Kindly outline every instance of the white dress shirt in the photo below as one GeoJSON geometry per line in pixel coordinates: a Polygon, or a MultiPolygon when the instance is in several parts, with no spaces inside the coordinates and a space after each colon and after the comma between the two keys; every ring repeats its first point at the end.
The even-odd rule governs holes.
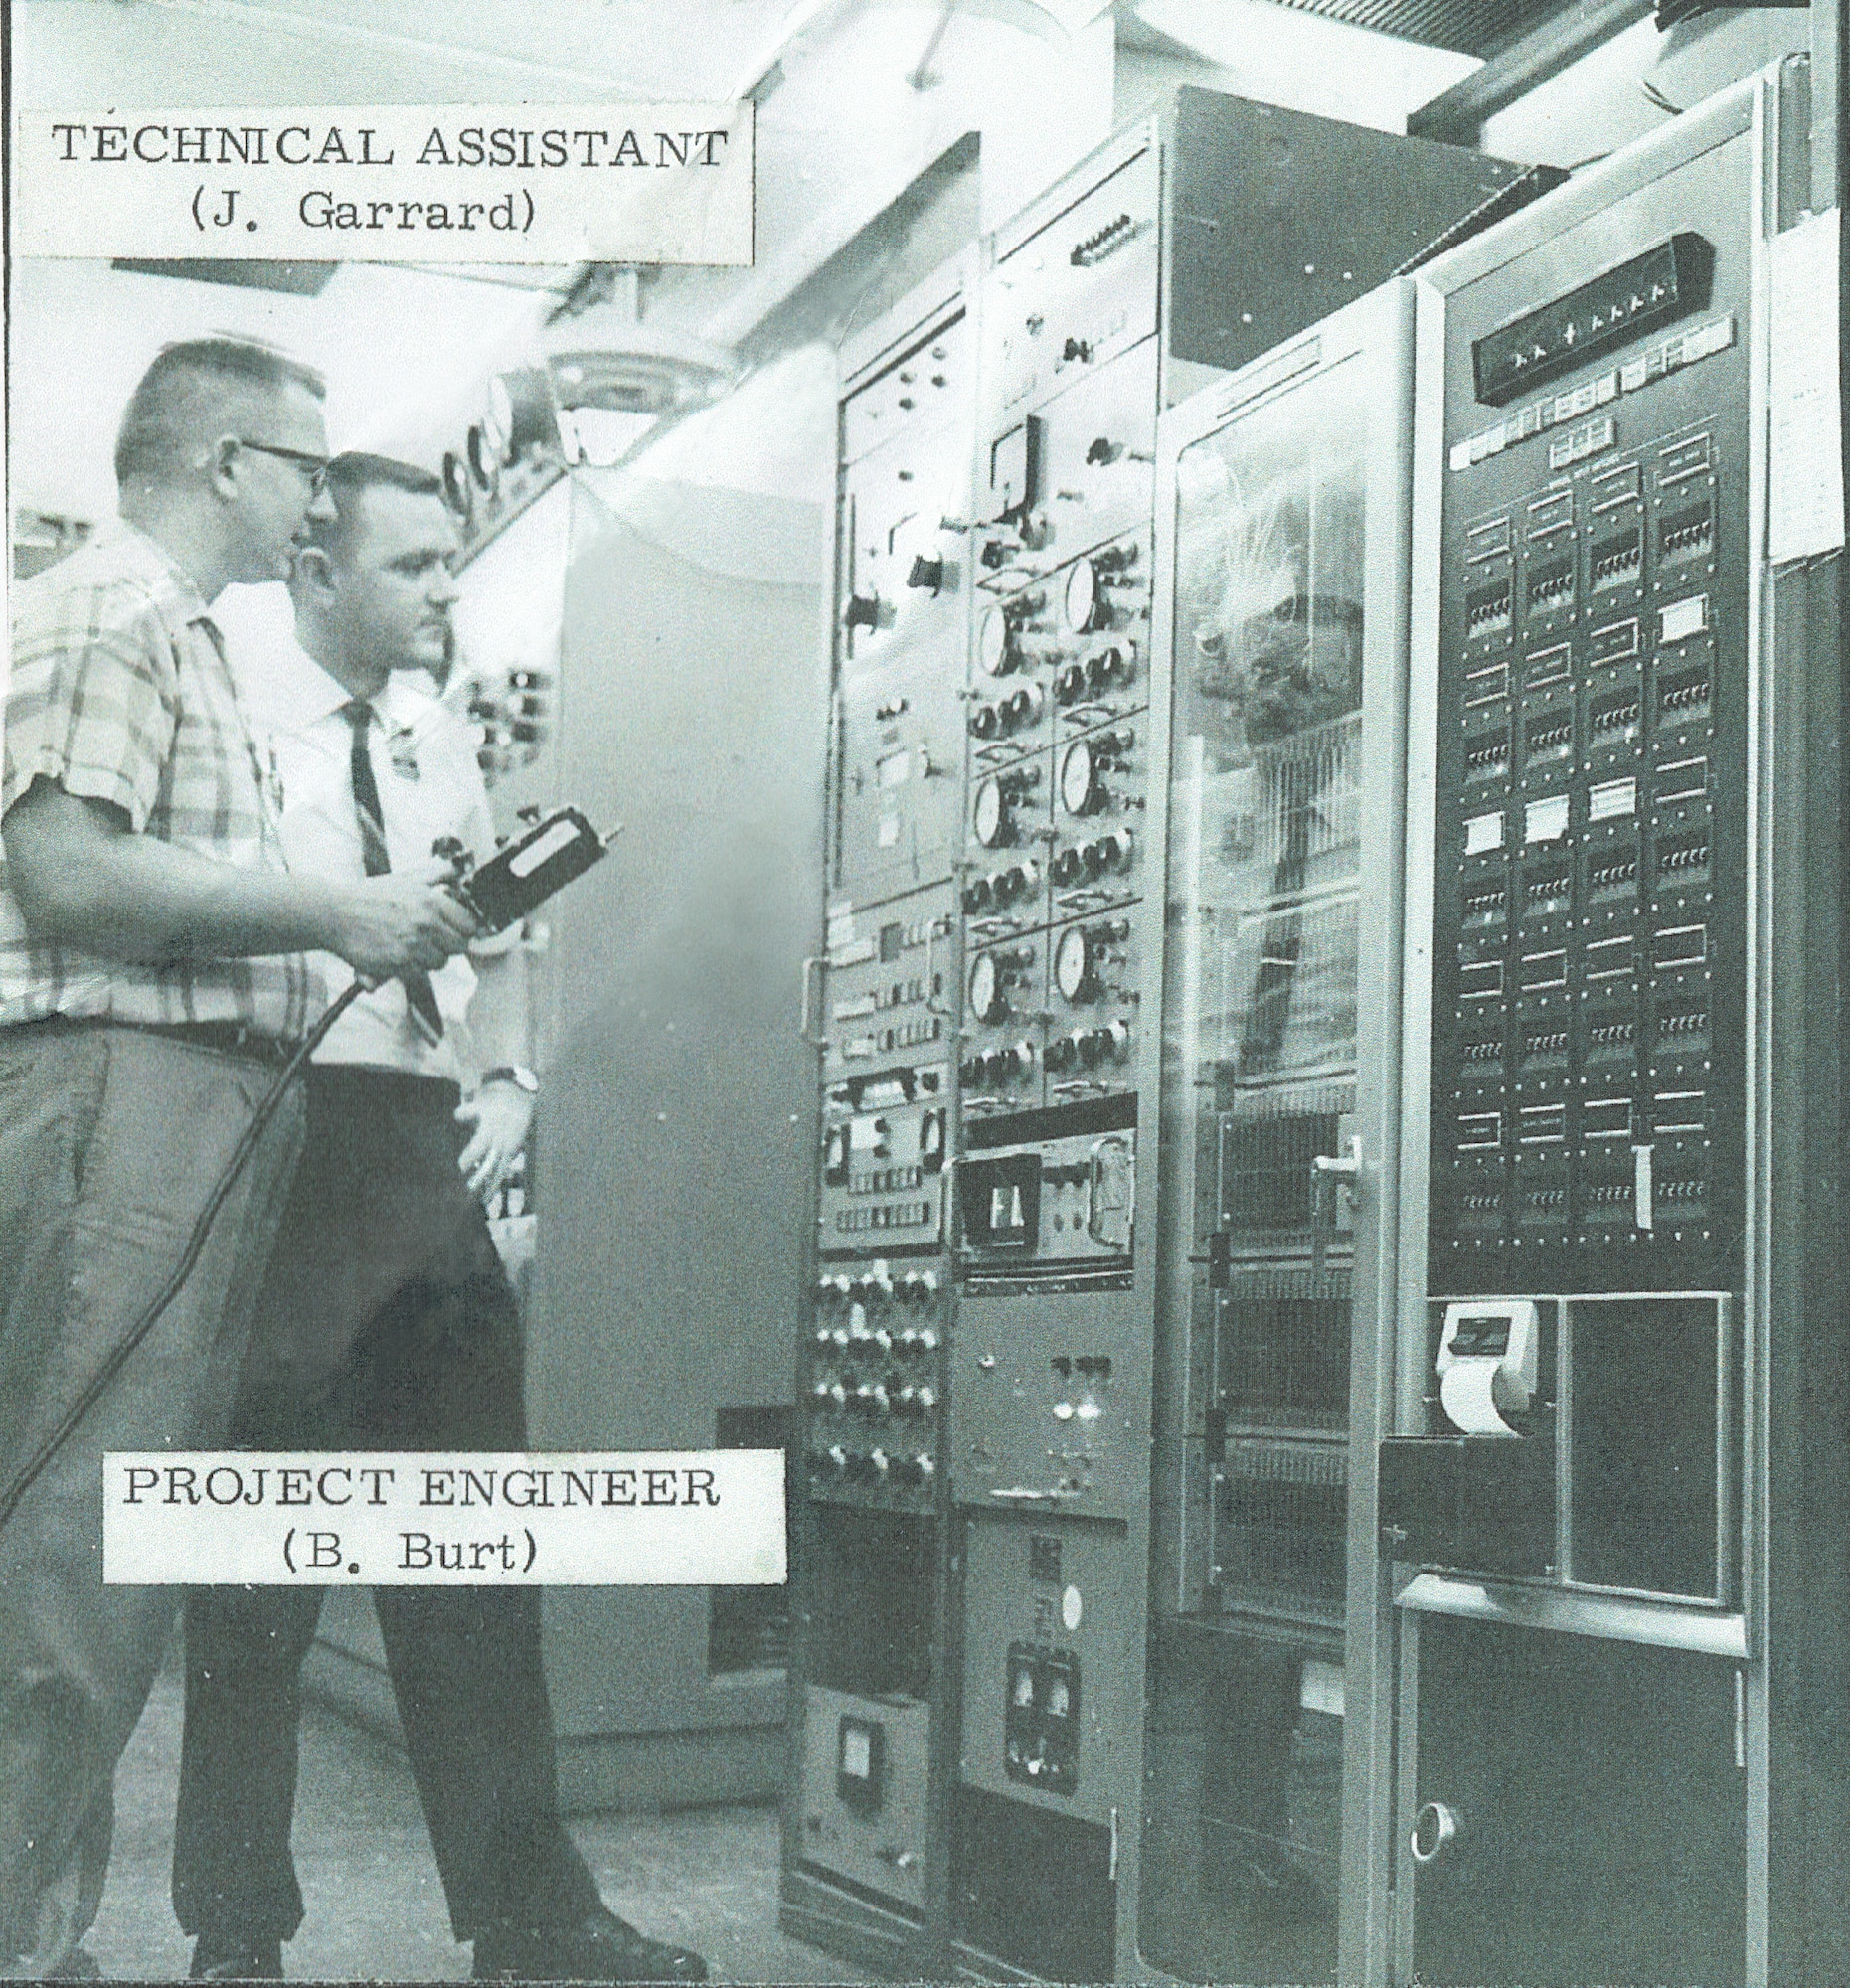
{"type": "MultiPolygon", "coordinates": [[[[295,644],[290,655],[264,657],[262,670],[242,670],[281,792],[281,838],[291,872],[328,879],[361,881],[366,873],[351,777],[353,728],[344,710],[353,695],[295,644]]],[[[476,742],[466,724],[429,692],[424,674],[396,672],[376,699],[368,740],[392,869],[407,872],[429,860],[435,839],[453,835],[481,862],[495,851],[495,824],[475,755],[476,742]]],[[[316,1062],[369,1066],[472,1083],[477,1075],[465,1021],[477,979],[466,955],[457,955],[429,975],[445,1025],[442,1042],[432,1045],[411,1019],[403,986],[396,979],[359,998],[316,1053],[316,1062]]],[[[352,969],[338,957],[316,954],[331,1000],[352,981],[352,969]]],[[[516,942],[511,931],[472,948],[480,957],[505,951],[516,942]]]]}

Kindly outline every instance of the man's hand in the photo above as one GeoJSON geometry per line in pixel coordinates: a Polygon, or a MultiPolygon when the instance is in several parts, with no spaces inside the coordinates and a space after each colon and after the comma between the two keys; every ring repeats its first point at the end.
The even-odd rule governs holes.
{"type": "Polygon", "coordinates": [[[475,1128],[456,1162],[472,1193],[486,1200],[506,1179],[526,1143],[533,1112],[533,1098],[510,1081],[492,1080],[456,1107],[455,1119],[475,1128]]]}
{"type": "Polygon", "coordinates": [[[454,874],[449,865],[435,859],[412,869],[369,879],[344,891],[334,912],[331,948],[369,979],[388,979],[410,968],[434,969],[465,946],[477,930],[476,920],[457,898],[439,885],[454,874]]]}

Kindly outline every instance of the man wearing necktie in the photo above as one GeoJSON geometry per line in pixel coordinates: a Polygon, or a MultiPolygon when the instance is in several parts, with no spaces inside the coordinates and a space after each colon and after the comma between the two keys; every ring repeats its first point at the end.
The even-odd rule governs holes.
{"type": "MultiPolygon", "coordinates": [[[[510,938],[364,994],[329,1036],[309,1074],[307,1141],[255,1315],[231,1442],[258,1449],[523,1450],[522,1324],[482,1209],[525,1144],[537,1081],[521,1065],[526,1032],[522,961],[510,938]]],[[[468,729],[414,677],[447,666],[456,534],[434,476],[383,458],[347,454],[328,466],[333,519],[313,525],[289,582],[300,652],[268,677],[292,687],[269,715],[282,793],[282,837],[292,871],[318,877],[378,877],[427,860],[439,837],[486,857],[495,833],[468,729]]],[[[393,1687],[457,1939],[473,1941],[476,1978],[690,1981],[706,1978],[699,1955],[645,1938],[607,1910],[557,1810],[554,1733],[541,1664],[539,1591],[531,1587],[406,1586],[373,1590],[393,1687]]],[[[322,1605],[318,1588],[196,1589],[186,1605],[187,1709],[174,1858],[174,1907],[194,1941],[194,1978],[281,1978],[280,1949],[304,1915],[290,1850],[300,1673],[322,1605]]],[[[347,978],[329,962],[330,993],[347,978]]]]}

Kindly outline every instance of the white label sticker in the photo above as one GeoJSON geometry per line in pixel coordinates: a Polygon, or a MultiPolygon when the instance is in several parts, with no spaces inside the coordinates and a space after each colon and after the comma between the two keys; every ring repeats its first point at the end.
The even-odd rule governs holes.
{"type": "Polygon", "coordinates": [[[1653,1149],[1650,1145],[1634,1146],[1634,1221],[1637,1229],[1646,1232],[1652,1231],[1654,1226],[1652,1161],[1653,1149]]]}
{"type": "Polygon", "coordinates": [[[1080,1589],[1075,1585],[1068,1585],[1064,1590],[1062,1598],[1062,1621],[1069,1632],[1077,1631],[1081,1624],[1083,1613],[1083,1600],[1080,1589]]]}
{"type": "Polygon", "coordinates": [[[1708,628],[1708,595],[1704,592],[1664,606],[1660,611],[1660,640],[1667,643],[1681,641],[1708,628]]]}
{"type": "Polygon", "coordinates": [[[1528,803],[1525,812],[1525,842],[1530,844],[1565,839],[1569,826],[1569,796],[1559,795],[1528,803]]]}
{"type": "Polygon", "coordinates": [[[1776,564],[1832,552],[1846,542],[1839,366],[1839,210],[1807,217],[1772,243],[1769,386],[1769,558],[1776,564]]]}
{"type": "Polygon", "coordinates": [[[1589,820],[1596,821],[1636,814],[1636,780],[1632,776],[1596,785],[1590,792],[1589,820]]]}
{"type": "Polygon", "coordinates": [[[878,846],[884,850],[897,846],[901,838],[901,821],[898,815],[888,815],[881,818],[878,827],[878,846]]]}
{"type": "Polygon", "coordinates": [[[1503,847],[1505,838],[1505,819],[1502,811],[1476,816],[1465,824],[1465,854],[1472,855],[1488,852],[1503,847]]]}
{"type": "Polygon", "coordinates": [[[1304,1661],[1300,1684],[1300,1707],[1340,1719],[1344,1716],[1344,1674],[1341,1666],[1322,1660],[1311,1658],[1304,1661]]]}
{"type": "Polygon", "coordinates": [[[531,843],[510,858],[508,867],[511,875],[524,878],[539,868],[545,861],[577,840],[581,832],[576,823],[568,819],[554,824],[531,843]]]}

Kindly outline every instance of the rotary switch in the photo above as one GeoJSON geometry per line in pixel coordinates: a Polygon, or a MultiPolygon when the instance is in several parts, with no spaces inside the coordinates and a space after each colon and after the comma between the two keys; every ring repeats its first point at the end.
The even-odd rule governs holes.
{"type": "Polygon", "coordinates": [[[994,875],[990,881],[993,901],[997,907],[1006,907],[1038,891],[1040,883],[1039,865],[1030,860],[1023,860],[994,875]]]}
{"type": "Polygon", "coordinates": [[[1049,1072],[1062,1073],[1077,1066],[1092,1069],[1106,1061],[1121,1063],[1128,1059],[1132,1038],[1129,1026],[1120,1020],[1107,1025],[1075,1030],[1050,1042],[1045,1056],[1049,1072]]]}
{"type": "Polygon", "coordinates": [[[1038,683],[1029,682],[1020,685],[1003,699],[1000,707],[1003,725],[1010,730],[1017,730],[1038,722],[1046,709],[1046,694],[1038,683]]]}
{"type": "Polygon", "coordinates": [[[1054,696],[1057,704],[1064,706],[1072,705],[1081,699],[1089,688],[1089,665],[1073,659],[1061,665],[1054,678],[1054,696]]]}
{"type": "Polygon", "coordinates": [[[1121,1063],[1127,1059],[1131,1044],[1131,1031],[1126,1023],[1116,1021],[1108,1025],[1077,1032],[1075,1039],[1080,1061],[1084,1067],[1093,1068],[1106,1060],[1121,1063]]]}
{"type": "Polygon", "coordinates": [[[1001,1085],[1024,1079],[1032,1075],[1036,1064],[1036,1052],[1033,1044],[1024,1039],[1012,1045],[987,1052],[981,1059],[984,1080],[993,1085],[1001,1085]]]}
{"type": "Polygon", "coordinates": [[[1112,644],[1089,657],[1084,666],[1087,685],[1094,691],[1104,691],[1128,684],[1134,672],[1134,647],[1112,644]]]}

